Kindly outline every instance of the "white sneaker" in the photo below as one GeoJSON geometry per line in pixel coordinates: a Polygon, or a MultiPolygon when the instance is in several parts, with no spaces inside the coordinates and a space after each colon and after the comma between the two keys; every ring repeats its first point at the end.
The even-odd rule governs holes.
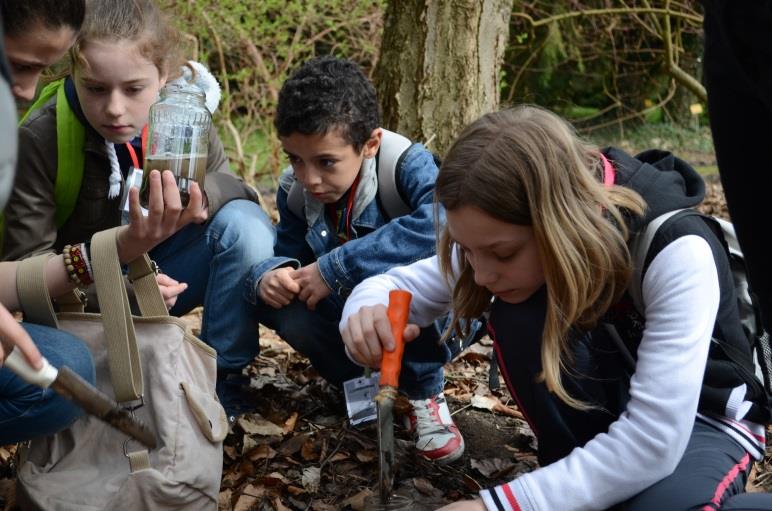
{"type": "Polygon", "coordinates": [[[406,417],[406,427],[413,432],[416,439],[416,447],[420,455],[429,460],[442,464],[450,463],[460,458],[464,451],[464,440],[457,427],[454,423],[451,416],[443,392],[431,398],[423,400],[409,400],[413,408],[406,417]]]}

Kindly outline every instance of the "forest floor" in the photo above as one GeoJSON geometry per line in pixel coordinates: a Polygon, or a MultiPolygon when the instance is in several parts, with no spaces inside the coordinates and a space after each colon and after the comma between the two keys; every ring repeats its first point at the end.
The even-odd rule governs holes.
{"type": "MultiPolygon", "coordinates": [[[[261,353],[247,369],[258,413],[240,416],[225,439],[223,472],[219,506],[220,511],[275,510],[307,510],[318,511],[375,509],[367,502],[377,489],[378,464],[376,432],[374,423],[353,427],[348,424],[342,392],[325,383],[307,361],[271,331],[261,327],[260,341],[261,353]]],[[[434,509],[450,501],[473,497],[480,489],[510,480],[536,467],[536,440],[504,386],[493,390],[489,386],[489,363],[492,347],[487,336],[446,366],[445,392],[454,418],[465,438],[466,448],[463,458],[447,466],[434,465],[417,456],[409,434],[396,422],[397,459],[395,489],[411,502],[404,508],[419,511],[434,509]]],[[[15,509],[15,446],[0,447],[0,509],[15,509]]],[[[708,196],[703,206],[704,212],[726,217],[726,208],[720,184],[715,174],[706,176],[708,196]]],[[[772,455],[757,465],[749,485],[751,491],[772,490],[772,455]]],[[[186,316],[194,330],[200,326],[200,309],[186,316]]]]}

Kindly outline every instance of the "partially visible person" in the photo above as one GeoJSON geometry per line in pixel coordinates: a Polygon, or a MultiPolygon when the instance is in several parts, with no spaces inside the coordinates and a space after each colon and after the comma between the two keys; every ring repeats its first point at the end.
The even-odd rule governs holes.
{"type": "Polygon", "coordinates": [[[443,511],[481,510],[504,511],[619,509],[628,511],[675,510],[772,510],[772,494],[743,493],[754,460],[763,459],[770,408],[762,384],[748,368],[753,366],[751,347],[739,317],[733,277],[725,247],[705,221],[695,214],[676,218],[660,227],[647,254],[642,277],[643,314],[637,312],[627,291],[635,272],[627,242],[646,224],[663,213],[696,206],[704,199],[704,182],[693,168],[668,152],[651,150],[634,157],[614,148],[602,150],[581,140],[567,121],[539,107],[525,106],[484,115],[465,129],[446,154],[436,183],[436,199],[448,216],[439,241],[438,255],[366,280],[351,292],[339,324],[345,344],[358,361],[374,364],[369,354],[393,347],[386,311],[389,290],[404,289],[414,293],[406,339],[415,338],[420,328],[452,309],[456,318],[474,318],[487,311],[496,357],[509,389],[536,436],[540,468],[482,492],[479,499],[449,504],[443,511]]]}
{"type": "MultiPolygon", "coordinates": [[[[20,325],[5,306],[12,308],[18,300],[15,294],[15,269],[0,265],[0,360],[0,365],[11,349],[19,349],[34,368],[41,368],[41,352],[57,367],[65,363],[87,381],[94,382],[94,368],[92,359],[84,343],[69,334],[46,327],[34,325],[20,325]],[[37,344],[29,336],[34,336],[37,344]]],[[[38,435],[52,434],[68,426],[81,414],[81,410],[69,401],[59,396],[27,384],[7,370],[0,367],[0,444],[6,444],[30,439],[38,435]]],[[[3,30],[11,24],[6,22],[12,8],[19,8],[28,2],[1,0],[0,5],[0,89],[0,212],[5,205],[13,187],[15,173],[17,146],[16,109],[15,100],[23,99],[22,87],[12,87],[13,79],[5,54],[4,43],[8,41],[3,30]],[[21,94],[12,94],[12,88],[21,94]]],[[[45,55],[32,54],[33,59],[44,59],[45,55]]],[[[27,20],[16,18],[17,24],[27,20]]],[[[62,269],[64,261],[58,261],[62,269]]],[[[60,53],[67,51],[65,46],[60,53]]]]}
{"type": "MultiPolygon", "coordinates": [[[[18,348],[33,368],[40,369],[42,355],[57,368],[65,364],[87,381],[93,383],[95,379],[93,361],[88,350],[82,341],[69,333],[44,326],[19,322],[9,313],[19,308],[16,286],[16,262],[2,262],[0,266],[0,366],[9,352],[18,348]]],[[[43,389],[27,383],[6,368],[0,367],[0,446],[55,433],[68,426],[83,412],[76,405],[49,389],[43,389]]],[[[134,220],[130,227],[123,227],[118,234],[118,251],[121,262],[131,261],[203,213],[203,204],[200,191],[196,186],[189,208],[182,210],[173,177],[167,172],[163,178],[166,184],[167,198],[162,194],[160,177],[154,174],[151,184],[152,200],[155,206],[146,219],[139,214],[137,191],[133,191],[130,202],[134,220]]],[[[14,179],[17,147],[17,133],[15,107],[10,88],[11,76],[3,51],[3,37],[0,41],[0,212],[3,208],[10,194],[14,179]]],[[[49,260],[46,269],[46,277],[49,293],[53,296],[61,296],[76,287],[65,265],[63,255],[58,255],[49,260]]]]}
{"type": "MultiPolygon", "coordinates": [[[[282,174],[276,200],[280,215],[274,256],[251,268],[245,298],[256,305],[257,320],[274,330],[295,349],[307,357],[322,377],[336,385],[363,374],[363,369],[348,359],[337,327],[344,303],[352,287],[366,278],[435,253],[432,197],[437,170],[433,155],[419,143],[409,147],[401,160],[401,168],[396,171],[398,189],[410,207],[410,214],[389,219],[378,197],[378,156],[383,140],[376,90],[354,62],[326,55],[306,62],[289,77],[280,90],[274,125],[291,166],[282,174]],[[294,211],[289,202],[293,187],[300,192],[302,211],[294,211]]],[[[443,365],[450,359],[450,349],[439,341],[439,330],[432,325],[421,331],[422,340],[406,348],[399,385],[412,404],[409,427],[415,434],[417,452],[427,459],[447,464],[463,455],[464,441],[450,414],[443,392],[444,380],[443,365]]]]}
{"type": "Polygon", "coordinates": [[[716,0],[702,0],[705,8],[704,28],[705,42],[704,66],[710,122],[719,171],[729,212],[745,257],[751,289],[757,297],[766,330],[772,333],[772,267],[769,263],[766,234],[770,217],[766,209],[772,184],[770,165],[772,159],[772,0],[746,1],[716,0]]]}
{"type": "Polygon", "coordinates": [[[38,81],[43,70],[59,61],[73,44],[84,19],[85,11],[85,0],[0,0],[0,11],[2,15],[6,56],[12,73],[12,92],[16,99],[22,102],[31,102],[34,98],[38,81]]]}
{"type": "MultiPolygon", "coordinates": [[[[16,291],[16,262],[0,262],[0,363],[11,349],[18,347],[34,368],[40,368],[41,353],[55,367],[66,365],[92,384],[95,380],[94,367],[89,351],[82,341],[68,332],[26,322],[19,324],[9,312],[20,309],[16,291]]],[[[150,206],[147,218],[140,211],[138,190],[132,189],[130,195],[131,223],[120,228],[117,237],[118,256],[121,263],[128,263],[154,247],[185,226],[206,216],[201,192],[196,184],[191,191],[190,202],[186,208],[182,207],[174,176],[168,170],[162,174],[153,170],[150,181],[150,206]]],[[[43,389],[27,383],[8,369],[0,366],[0,446],[52,434],[68,426],[83,413],[81,409],[49,388],[43,389]]],[[[46,269],[46,280],[51,297],[61,296],[77,287],[72,271],[68,271],[61,253],[49,260],[46,269]]],[[[167,305],[173,306],[184,286],[172,285],[165,298],[167,305]]],[[[84,262],[89,260],[86,243],[78,246],[84,262]]],[[[77,278],[93,280],[93,274],[87,272],[77,278]]]]}
{"type": "MultiPolygon", "coordinates": [[[[90,0],[83,25],[70,52],[72,69],[68,77],[47,87],[20,126],[18,177],[4,216],[3,259],[12,260],[81,243],[96,232],[121,224],[122,198],[126,192],[126,177],[131,167],[140,168],[145,157],[141,134],[148,123],[149,110],[166,82],[179,76],[182,64],[180,35],[151,0],[90,0]],[[69,196],[59,182],[74,183],[69,196]]],[[[204,194],[207,206],[203,216],[154,248],[150,255],[164,273],[158,279],[166,298],[184,288],[169,313],[180,316],[203,304],[201,338],[218,352],[218,394],[230,417],[254,406],[250,396],[242,391],[242,370],[258,352],[257,329],[251,305],[241,299],[241,285],[248,269],[272,254],[275,235],[272,223],[258,203],[255,191],[230,172],[228,160],[215,128],[210,131],[204,194]]]]}

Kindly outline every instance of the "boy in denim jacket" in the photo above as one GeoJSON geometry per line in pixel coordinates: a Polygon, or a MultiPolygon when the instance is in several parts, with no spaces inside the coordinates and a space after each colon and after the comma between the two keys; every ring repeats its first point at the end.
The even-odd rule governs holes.
{"type": "MultiPolygon", "coordinates": [[[[412,144],[403,156],[397,169],[398,189],[413,212],[390,220],[378,200],[377,157],[382,137],[378,104],[373,86],[354,62],[323,56],[306,62],[282,85],[274,124],[291,165],[282,174],[276,200],[280,215],[274,256],[252,267],[247,280],[247,299],[256,306],[258,320],[276,332],[299,352],[308,357],[317,371],[334,386],[361,375],[363,370],[347,357],[338,327],[344,303],[351,289],[366,278],[435,254],[433,191],[438,170],[432,154],[420,144],[412,144]],[[288,205],[288,193],[296,180],[303,186],[304,210],[301,218],[288,205]]],[[[408,425],[415,432],[417,449],[424,457],[444,464],[463,455],[464,440],[453,422],[443,395],[443,366],[451,357],[447,345],[438,342],[439,332],[433,325],[422,330],[422,338],[406,345],[400,382],[413,407],[408,425]]]]}

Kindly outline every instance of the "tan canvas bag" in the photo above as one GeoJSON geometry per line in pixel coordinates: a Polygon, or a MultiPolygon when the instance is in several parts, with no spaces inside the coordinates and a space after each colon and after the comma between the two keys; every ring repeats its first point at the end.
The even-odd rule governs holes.
{"type": "Polygon", "coordinates": [[[169,316],[158,288],[149,259],[145,255],[129,265],[129,280],[133,281],[142,317],[132,317],[116,250],[116,229],[95,234],[91,244],[92,261],[101,314],[65,312],[54,315],[45,285],[43,269],[49,256],[41,256],[21,262],[17,276],[17,286],[26,321],[54,326],[72,333],[86,342],[94,358],[97,387],[127,406],[136,406],[135,415],[156,432],[159,447],[149,452],[139,444],[98,420],[85,416],[68,429],[54,436],[33,440],[20,456],[17,499],[23,509],[64,510],[216,510],[222,470],[222,442],[227,433],[227,418],[215,394],[216,352],[189,332],[183,321],[169,316]]]}

